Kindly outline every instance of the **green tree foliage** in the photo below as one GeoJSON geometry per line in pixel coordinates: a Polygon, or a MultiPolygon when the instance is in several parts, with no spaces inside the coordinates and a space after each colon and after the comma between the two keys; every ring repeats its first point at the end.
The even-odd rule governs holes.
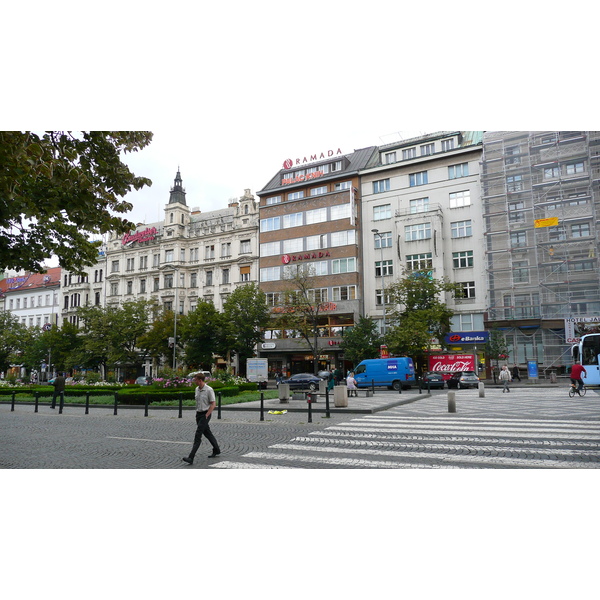
{"type": "Polygon", "coordinates": [[[345,358],[356,365],[362,360],[378,358],[379,354],[379,347],[382,343],[382,339],[377,329],[377,325],[372,318],[361,316],[353,328],[346,329],[340,348],[344,353],[345,358]]]}
{"type": "MultiPolygon", "coordinates": [[[[154,320],[149,330],[141,336],[138,340],[139,347],[149,356],[157,360],[161,360],[170,365],[173,355],[173,349],[169,343],[170,338],[173,338],[175,328],[173,311],[164,311],[155,316],[154,320]]],[[[177,319],[179,324],[184,319],[177,319]]],[[[179,332],[176,338],[180,339],[179,332]]]]}
{"type": "Polygon", "coordinates": [[[28,368],[39,370],[41,363],[50,360],[55,369],[62,371],[69,371],[78,365],[76,358],[83,339],[79,336],[79,328],[66,320],[60,328],[55,327],[45,330],[38,328],[29,328],[32,336],[23,355],[24,363],[28,368]]]}
{"type": "Polygon", "coordinates": [[[0,131],[0,265],[6,268],[25,269],[34,272],[42,272],[44,261],[54,255],[58,256],[61,267],[77,272],[83,267],[96,264],[98,243],[90,241],[90,236],[111,231],[123,233],[134,228],[134,224],[118,216],[131,210],[132,204],[121,199],[132,189],[139,189],[152,183],[148,178],[135,176],[120,159],[120,153],[134,152],[147,146],[153,137],[151,132],[46,132],[41,135],[30,132],[0,131]]]}
{"type": "Polygon", "coordinates": [[[204,368],[209,369],[213,361],[213,354],[217,353],[222,325],[222,317],[211,301],[199,300],[196,309],[181,319],[181,323],[179,327],[179,343],[183,346],[186,364],[194,369],[204,368]]]}
{"type": "Polygon", "coordinates": [[[16,363],[20,364],[20,356],[26,348],[28,340],[28,328],[20,323],[18,318],[7,311],[0,311],[0,332],[3,332],[0,336],[0,371],[6,372],[11,365],[16,363]]]}
{"type": "Polygon", "coordinates": [[[255,356],[255,348],[262,338],[261,328],[266,327],[270,320],[270,313],[266,303],[266,296],[256,283],[249,283],[235,289],[225,302],[223,308],[223,318],[222,339],[228,347],[224,349],[230,354],[234,351],[238,357],[241,375],[245,374],[246,360],[255,356]]]}
{"type": "Polygon", "coordinates": [[[498,328],[492,328],[490,332],[489,339],[485,346],[485,350],[486,354],[489,359],[499,360],[508,358],[509,354],[509,346],[506,341],[504,334],[498,328]]]}
{"type": "Polygon", "coordinates": [[[451,331],[451,318],[454,313],[443,300],[446,293],[457,299],[462,296],[462,290],[459,284],[452,283],[447,278],[435,279],[426,271],[413,271],[387,288],[386,292],[391,301],[390,320],[392,325],[387,334],[386,342],[391,352],[400,355],[408,355],[423,367],[425,363],[425,355],[430,348],[432,339],[436,338],[443,348],[446,334],[451,331]]]}

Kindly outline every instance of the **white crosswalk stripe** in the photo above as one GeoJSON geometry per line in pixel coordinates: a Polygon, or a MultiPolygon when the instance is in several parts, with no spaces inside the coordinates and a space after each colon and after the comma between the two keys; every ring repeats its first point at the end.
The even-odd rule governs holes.
{"type": "Polygon", "coordinates": [[[287,443],[276,443],[263,452],[250,452],[229,466],[225,460],[214,466],[220,468],[335,468],[418,468],[422,469],[443,468],[545,468],[578,469],[600,468],[600,421],[469,417],[454,417],[450,416],[422,417],[400,416],[392,411],[386,414],[369,415],[327,427],[323,430],[294,438],[287,443]]]}

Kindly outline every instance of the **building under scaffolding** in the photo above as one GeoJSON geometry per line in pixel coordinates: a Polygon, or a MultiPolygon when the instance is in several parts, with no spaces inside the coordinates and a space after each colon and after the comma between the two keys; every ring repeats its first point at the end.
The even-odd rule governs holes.
{"type": "Polygon", "coordinates": [[[600,280],[598,264],[598,233],[600,213],[600,132],[489,132],[484,135],[481,171],[481,181],[486,240],[489,301],[487,327],[500,327],[512,348],[509,360],[523,366],[529,361],[537,361],[542,373],[552,370],[560,371],[571,364],[569,352],[570,343],[565,337],[565,320],[575,317],[600,318],[600,280]]]}

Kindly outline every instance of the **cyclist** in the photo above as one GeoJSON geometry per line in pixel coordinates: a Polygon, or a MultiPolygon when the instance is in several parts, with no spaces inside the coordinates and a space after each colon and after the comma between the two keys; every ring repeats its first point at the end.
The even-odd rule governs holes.
{"type": "Polygon", "coordinates": [[[570,375],[571,383],[573,387],[581,397],[581,390],[584,384],[580,375],[584,372],[587,378],[587,372],[585,368],[581,365],[579,361],[574,361],[574,365],[572,366],[570,375]]]}

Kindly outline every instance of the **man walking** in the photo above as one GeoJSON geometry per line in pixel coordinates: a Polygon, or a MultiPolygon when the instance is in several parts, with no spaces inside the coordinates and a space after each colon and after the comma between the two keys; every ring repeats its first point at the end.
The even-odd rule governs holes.
{"type": "Polygon", "coordinates": [[[571,369],[570,377],[572,385],[577,392],[579,396],[582,396],[580,392],[584,384],[580,374],[585,373],[587,378],[587,372],[585,368],[581,365],[579,361],[575,361],[571,369]]]}
{"type": "Polygon", "coordinates": [[[503,384],[504,385],[503,389],[503,393],[507,392],[511,392],[510,391],[508,384],[512,379],[510,372],[507,367],[505,364],[499,374],[499,379],[503,384]]]}
{"type": "Polygon", "coordinates": [[[203,434],[210,443],[211,443],[213,450],[209,458],[214,458],[220,454],[220,449],[217,441],[210,429],[209,424],[210,418],[216,403],[214,390],[205,383],[205,375],[201,373],[194,374],[194,380],[197,385],[195,392],[196,408],[196,418],[197,428],[192,449],[188,457],[184,457],[182,460],[191,465],[200,446],[203,434]]]}

